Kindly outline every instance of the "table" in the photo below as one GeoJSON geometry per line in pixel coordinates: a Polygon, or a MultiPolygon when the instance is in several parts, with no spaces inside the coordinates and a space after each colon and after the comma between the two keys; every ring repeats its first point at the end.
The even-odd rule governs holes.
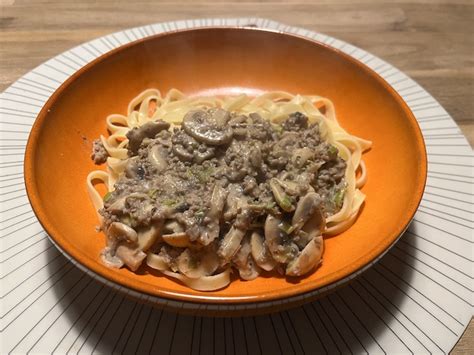
{"type": "MultiPolygon", "coordinates": [[[[0,0],[0,90],[4,90],[15,80],[47,59],[83,42],[121,29],[159,22],[186,18],[259,16],[324,33],[354,44],[386,60],[413,78],[431,93],[452,116],[468,139],[474,147],[474,103],[473,99],[474,85],[474,35],[474,3],[468,0],[400,1],[372,0],[363,1],[345,0],[334,1],[322,0],[315,4],[309,0],[236,1],[166,1],[158,3],[153,1],[130,2],[126,0],[104,1],[87,0],[77,1],[38,1],[0,0]]],[[[454,349],[452,354],[474,353],[474,320],[454,349]]]]}

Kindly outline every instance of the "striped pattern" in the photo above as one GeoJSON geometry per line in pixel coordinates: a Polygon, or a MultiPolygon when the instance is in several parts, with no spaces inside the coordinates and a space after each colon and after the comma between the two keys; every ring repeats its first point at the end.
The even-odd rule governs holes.
{"type": "MultiPolygon", "coordinates": [[[[18,80],[0,96],[0,249],[1,353],[109,353],[113,352],[136,353],[227,353],[231,354],[254,353],[446,353],[452,348],[471,319],[473,298],[472,252],[474,199],[473,192],[474,176],[473,155],[470,146],[450,116],[430,95],[411,79],[384,61],[354,46],[324,35],[263,19],[242,19],[203,19],[162,23],[127,30],[100,38],[71,49],[36,68],[18,80]],[[386,79],[403,97],[414,113],[422,129],[427,147],[429,164],[428,181],[424,197],[412,224],[392,249],[354,282],[323,299],[289,311],[263,316],[230,319],[182,316],[135,302],[117,290],[120,285],[98,282],[98,276],[74,266],[50,241],[38,222],[27,200],[23,178],[23,154],[30,129],[43,104],[60,84],[82,66],[104,53],[125,43],[154,34],[179,29],[212,25],[255,26],[293,33],[320,41],[340,49],[369,66],[386,79]]],[[[150,298],[154,302],[171,303],[165,300],[150,298]]],[[[135,293],[135,297],[149,298],[135,293]]]]}

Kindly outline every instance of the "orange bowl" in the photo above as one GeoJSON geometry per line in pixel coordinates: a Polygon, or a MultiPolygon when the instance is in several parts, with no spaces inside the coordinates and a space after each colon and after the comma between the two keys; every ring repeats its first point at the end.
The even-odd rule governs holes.
{"type": "Polygon", "coordinates": [[[102,56],[78,71],[53,94],[40,113],[34,125],[27,145],[25,161],[25,177],[28,196],[38,219],[55,243],[64,253],[101,278],[137,292],[163,300],[174,300],[176,304],[192,303],[219,306],[266,304],[285,299],[290,304],[312,295],[314,291],[329,288],[346,280],[369,265],[387,250],[403,232],[411,220],[422,197],[426,178],[426,155],[423,139],[415,118],[398,94],[377,74],[348,55],[320,43],[292,35],[257,29],[227,28],[204,28],[157,35],[125,45],[102,56]],[[368,171],[368,181],[362,190],[367,196],[365,204],[356,222],[349,230],[325,241],[324,262],[317,272],[293,282],[281,277],[260,277],[253,281],[234,280],[226,289],[212,292],[195,291],[144,267],[137,274],[125,269],[109,269],[100,262],[99,253],[105,244],[105,236],[95,231],[98,221],[86,190],[86,175],[95,168],[90,158],[91,142],[101,134],[106,134],[105,116],[114,113],[125,113],[129,101],[145,88],[156,87],[163,92],[175,87],[187,94],[233,94],[241,92],[253,93],[274,90],[283,90],[293,93],[321,95],[333,100],[341,125],[351,133],[373,141],[373,147],[364,157],[368,171]]]}

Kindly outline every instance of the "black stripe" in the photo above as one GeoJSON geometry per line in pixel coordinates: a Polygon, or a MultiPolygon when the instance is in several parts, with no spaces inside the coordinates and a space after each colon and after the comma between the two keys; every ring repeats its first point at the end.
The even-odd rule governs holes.
{"type": "MultiPolygon", "coordinates": [[[[48,63],[44,63],[43,65],[63,75],[67,77],[68,77],[72,75],[72,73],[68,73],[64,71],[57,68],[58,67],[53,66],[48,63]]],[[[56,58],[53,59],[56,60],[56,58]]]]}
{"type": "MultiPolygon", "coordinates": [[[[138,349],[143,340],[144,335],[146,331],[148,328],[148,324],[150,320],[151,316],[151,315],[154,311],[154,308],[152,307],[148,307],[149,309],[148,315],[144,325],[144,327],[136,346],[134,354],[138,354],[138,349]]],[[[172,336],[174,336],[174,332],[173,330],[172,336]]]]}
{"type": "MultiPolygon", "coordinates": [[[[43,332],[40,337],[36,340],[26,353],[29,354],[31,351],[38,343],[49,330],[64,313],[76,300],[92,282],[92,279],[89,279],[79,292],[75,295],[67,306],[63,308],[62,312],[57,316],[55,320],[51,323],[49,325],[43,332]]],[[[57,304],[56,302],[56,305],[51,308],[41,319],[33,328],[37,326],[51,311],[57,304]]]]}
{"type": "MultiPolygon", "coordinates": [[[[50,259],[47,263],[30,275],[21,281],[1,297],[4,298],[34,276],[41,270],[50,265],[57,259],[62,255],[58,251],[55,257],[50,259]]],[[[3,313],[2,318],[4,317],[19,305],[30,295],[45,283],[49,280],[53,278],[54,275],[64,269],[60,268],[63,266],[68,265],[68,261],[64,260],[61,266],[52,274],[47,278],[39,285],[27,295],[22,299],[18,302],[4,314],[3,313]]]]}
{"type": "Polygon", "coordinates": [[[17,153],[12,153],[0,154],[0,156],[23,156],[24,154],[24,152],[19,152],[17,153]]]}
{"type": "MultiPolygon", "coordinates": [[[[292,338],[296,339],[298,345],[301,350],[301,351],[304,355],[305,352],[300,339],[299,338],[299,337],[293,322],[287,311],[285,311],[283,312],[290,324],[292,330],[294,334],[294,338],[293,336],[292,338]]],[[[258,339],[258,332],[257,334],[257,341],[258,339]]],[[[259,342],[259,346],[260,348],[260,344],[259,342]]],[[[262,353],[261,350],[260,352],[262,353]]]]}
{"type": "Polygon", "coordinates": [[[0,180],[0,184],[1,183],[9,181],[12,181],[19,180],[23,181],[23,177],[21,174],[21,176],[9,178],[7,179],[0,180]]]}
{"type": "MultiPolygon", "coordinates": [[[[435,209],[427,206],[423,204],[420,204],[420,207],[426,208],[432,211],[434,211],[440,213],[457,218],[468,222],[472,222],[472,220],[467,218],[461,217],[455,214],[448,213],[444,211],[435,209]]],[[[445,205],[449,207],[451,206],[445,205]]]]}
{"type": "MultiPolygon", "coordinates": [[[[394,68],[390,66],[388,66],[388,67],[380,71],[379,71],[374,68],[375,72],[376,70],[378,74],[382,76],[387,72],[391,70],[395,70],[397,74],[399,72],[394,68]]],[[[382,64],[382,65],[379,66],[381,67],[386,66],[386,64],[382,64]]]]}
{"type": "Polygon", "coordinates": [[[51,81],[58,83],[60,86],[62,83],[62,82],[50,77],[46,75],[35,71],[31,71],[31,73],[35,73],[34,74],[45,78],[51,81]]]}
{"type": "MultiPolygon", "coordinates": [[[[94,352],[98,344],[99,344],[103,337],[105,333],[108,329],[112,321],[115,317],[117,313],[117,312],[121,307],[125,298],[123,295],[120,295],[121,297],[119,304],[108,321],[106,325],[102,331],[96,343],[93,348],[92,353],[94,352]]],[[[84,345],[86,342],[83,343],[83,344],[84,345]]]]}
{"type": "Polygon", "coordinates": [[[28,266],[28,263],[41,255],[46,252],[54,246],[51,243],[48,247],[32,257],[24,262],[24,263],[18,265],[18,266],[1,277],[0,280],[2,280],[24,266],[28,266]]]}
{"type": "Polygon", "coordinates": [[[391,83],[389,84],[392,86],[396,85],[408,80],[409,78],[407,77],[405,77],[401,79],[391,83]]]}
{"type": "Polygon", "coordinates": [[[15,173],[3,175],[0,176],[0,178],[5,177],[11,176],[22,175],[19,177],[23,177],[23,172],[18,172],[20,173],[15,173]]]}
{"type": "MultiPolygon", "coordinates": [[[[40,99],[34,98],[33,97],[20,94],[10,92],[6,92],[3,94],[6,94],[23,98],[30,100],[33,100],[42,103],[43,105],[45,101],[44,99],[40,99]]],[[[3,98],[4,100],[4,97],[3,98]]]]}
{"type": "MultiPolygon", "coordinates": [[[[6,200],[0,201],[0,203],[3,203],[18,199],[24,197],[26,197],[26,194],[24,194],[22,195],[10,198],[6,200]]],[[[4,237],[3,236],[1,237],[0,238],[0,239],[4,237]]]]}
{"type": "MultiPolygon", "coordinates": [[[[257,337],[256,335],[259,350],[261,355],[262,353],[263,355],[262,347],[260,341],[260,336],[258,332],[258,328],[256,322],[255,317],[252,317],[252,318],[256,333],[257,337]]],[[[291,318],[290,321],[291,323],[291,318]]]]}
{"type": "MultiPolygon", "coordinates": [[[[414,326],[431,341],[435,345],[442,350],[422,329],[418,327],[418,325],[407,316],[406,316],[404,312],[387,297],[374,286],[363,274],[362,277],[366,283],[370,285],[372,289],[390,304],[401,314],[414,326]]],[[[360,284],[366,291],[368,293],[377,300],[380,305],[388,312],[391,314],[394,319],[396,319],[399,324],[420,344],[431,354],[431,353],[421,340],[416,337],[387,307],[380,302],[381,301],[361,283],[360,284]]]]}
{"type": "MultiPolygon", "coordinates": [[[[428,177],[442,180],[446,181],[450,181],[463,183],[472,185],[474,184],[474,180],[473,182],[467,181],[456,179],[443,178],[443,177],[434,176],[429,173],[428,172],[428,177]]],[[[3,181],[5,181],[4,179],[3,181]]]]}
{"type": "Polygon", "coordinates": [[[426,141],[426,139],[430,140],[434,140],[455,139],[460,139],[465,140],[465,138],[463,135],[456,133],[451,133],[447,134],[436,134],[432,135],[422,134],[426,141]]]}
{"type": "Polygon", "coordinates": [[[128,42],[132,42],[132,39],[128,36],[127,31],[123,31],[124,36],[127,38],[128,42]]]}
{"type": "Polygon", "coordinates": [[[427,99],[430,99],[431,103],[433,101],[432,97],[430,95],[427,95],[419,97],[412,99],[405,99],[406,103],[409,103],[410,104],[416,101],[427,99]]]}
{"type": "MultiPolygon", "coordinates": [[[[11,111],[16,113],[17,112],[29,114],[33,115],[31,116],[18,116],[21,117],[25,117],[33,119],[35,119],[37,115],[37,113],[35,112],[23,110],[20,110],[16,108],[1,107],[2,110],[6,110],[11,111]]],[[[4,112],[5,114],[12,115],[12,114],[8,112],[4,112]]]]}
{"type": "Polygon", "coordinates": [[[55,87],[37,81],[29,78],[22,77],[16,82],[21,84],[26,85],[37,88],[46,92],[49,94],[53,93],[56,89],[55,87]],[[26,83],[22,81],[26,81],[28,83],[26,83]]]}
{"type": "MultiPolygon", "coordinates": [[[[111,301],[106,303],[110,304],[113,299],[115,295],[115,292],[111,289],[113,288],[104,288],[104,290],[106,290],[104,298],[102,300],[97,306],[94,311],[85,322],[84,325],[81,330],[72,343],[69,348],[66,352],[68,354],[70,353],[72,348],[74,345],[78,340],[86,329],[90,324],[91,321],[102,307],[106,300],[110,300],[109,299],[111,295],[112,297],[111,301]]],[[[96,304],[95,301],[94,304],[96,304]]]]}
{"type": "MultiPolygon", "coordinates": [[[[467,287],[453,278],[449,276],[423,261],[415,256],[404,249],[399,247],[396,244],[394,249],[397,249],[401,251],[407,255],[423,264],[433,270],[444,276],[460,286],[470,292],[472,290],[468,287],[467,287]]],[[[456,270],[458,270],[451,266],[450,267],[456,270]]],[[[414,268],[412,269],[414,269],[420,272],[419,270],[414,268]]],[[[440,259],[434,258],[438,261],[440,259]]],[[[396,254],[392,256],[396,257],[396,254]]],[[[449,265],[443,262],[443,264],[449,265]]],[[[473,278],[469,276],[471,279],[473,278]]]]}
{"type": "Polygon", "coordinates": [[[19,125],[31,127],[32,125],[33,124],[26,123],[12,122],[0,121],[0,124],[4,124],[19,125]]]}
{"type": "Polygon", "coordinates": [[[449,117],[444,118],[430,119],[419,120],[420,124],[422,124],[426,122],[441,121],[449,121],[453,120],[449,117]]]}
{"type": "MultiPolygon", "coordinates": [[[[418,211],[434,217],[447,221],[451,223],[457,224],[457,225],[465,227],[471,229],[471,230],[474,229],[474,228],[468,225],[462,223],[456,222],[450,219],[425,211],[419,208],[418,211]]],[[[453,215],[456,217],[458,216],[453,215]]],[[[462,218],[460,217],[458,217],[458,218],[462,218]]],[[[470,222],[469,219],[468,221],[470,222]]]]}
{"type": "MultiPolygon", "coordinates": [[[[37,105],[29,102],[25,102],[11,99],[3,97],[2,96],[1,100],[11,102],[22,104],[35,107],[42,108],[42,105],[37,105]]],[[[4,107],[3,109],[5,109],[4,107]]]]}
{"type": "Polygon", "coordinates": [[[89,302],[86,306],[73,322],[68,330],[59,341],[51,352],[51,354],[55,354],[54,353],[67,336],[75,326],[79,320],[80,320],[82,315],[86,313],[87,311],[94,303],[97,299],[98,295],[101,293],[104,288],[105,284],[101,284],[101,286],[98,290],[96,294],[91,297],[89,302]]]}
{"type": "Polygon", "coordinates": [[[402,263],[406,265],[415,271],[416,271],[432,281],[447,291],[460,300],[466,303],[466,304],[471,305],[470,302],[464,299],[460,296],[455,293],[451,290],[443,285],[442,284],[418,269],[414,267],[410,264],[406,262],[402,259],[393,253],[388,254],[395,258],[402,263]]]}
{"type": "Polygon", "coordinates": [[[29,220],[33,218],[36,218],[36,216],[34,215],[27,218],[23,219],[22,220],[1,228],[0,227],[0,231],[3,231],[14,226],[20,225],[19,224],[29,220]]]}
{"type": "MultiPolygon", "coordinates": [[[[123,322],[123,324],[119,335],[116,339],[116,341],[113,348],[111,352],[111,354],[114,354],[118,344],[123,337],[125,330],[127,327],[129,323],[128,321],[129,321],[134,313],[135,310],[139,303],[138,302],[134,302],[133,308],[131,310],[127,317],[126,316],[127,322],[123,322]]],[[[148,353],[151,354],[151,347],[148,353]]],[[[121,352],[122,354],[123,352],[123,347],[121,352]]],[[[124,348],[125,346],[127,344],[124,344],[124,348]]]]}
{"type": "Polygon", "coordinates": [[[60,55],[62,56],[58,56],[54,58],[54,60],[65,66],[69,68],[74,72],[78,70],[78,69],[82,67],[82,65],[80,64],[78,64],[73,61],[77,66],[75,67],[67,63],[62,60],[58,59],[63,57],[69,60],[71,59],[67,57],[63,54],[60,55]]]}
{"type": "MultiPolygon", "coordinates": [[[[10,250],[19,245],[42,233],[44,232],[42,231],[40,231],[36,233],[15,244],[7,248],[0,251],[0,254],[3,254],[9,250],[10,250]]],[[[3,296],[0,297],[1,298],[3,298],[3,296]]],[[[46,237],[46,234],[45,235],[46,237]]]]}
{"type": "MultiPolygon", "coordinates": [[[[7,114],[5,115],[11,116],[23,118],[27,118],[34,119],[37,117],[35,116],[31,116],[19,114],[15,114],[10,112],[2,112],[0,108],[0,113],[7,114]]],[[[1,108],[4,109],[6,108],[1,108]]],[[[6,139],[1,139],[4,140],[6,139]]]]}
{"type": "Polygon", "coordinates": [[[3,260],[2,259],[2,263],[3,263],[13,258],[19,254],[20,254],[27,250],[35,245],[36,245],[41,242],[47,238],[47,236],[44,236],[43,238],[31,244],[14,254],[3,260]]]}
{"type": "MultiPolygon", "coordinates": [[[[15,233],[32,225],[39,222],[36,220],[32,222],[17,229],[7,234],[5,234],[2,236],[0,238],[1,239],[5,238],[15,233]]],[[[30,217],[32,218],[35,216],[30,217]]],[[[21,264],[20,266],[22,266],[21,264]]]]}
{"type": "Polygon", "coordinates": [[[30,204],[31,203],[28,202],[24,203],[24,204],[9,208],[5,209],[7,210],[0,211],[0,213],[4,213],[8,211],[14,210],[14,209],[22,207],[30,204]]]}
{"type": "MultiPolygon", "coordinates": [[[[66,53],[71,54],[74,56],[82,62],[82,64],[77,62],[74,63],[76,63],[80,66],[82,66],[90,62],[89,61],[89,60],[81,56],[75,52],[72,51],[72,49],[68,52],[66,53]]],[[[81,46],[80,49],[84,49],[84,46],[81,46]]]]}
{"type": "MultiPolygon", "coordinates": [[[[173,345],[175,332],[176,332],[176,328],[178,317],[178,315],[174,313],[173,312],[174,318],[174,320],[173,329],[170,341],[168,350],[168,354],[171,354],[171,350],[173,345]]],[[[214,342],[214,347],[215,345],[215,340],[214,342]]],[[[215,319],[214,317],[213,320],[215,319]]]]}
{"type": "Polygon", "coordinates": [[[113,296],[112,298],[103,309],[99,316],[98,316],[91,329],[90,329],[88,334],[79,348],[77,353],[78,355],[81,351],[83,347],[88,341],[89,338],[99,323],[103,318],[108,309],[109,309],[110,305],[112,305],[118,294],[117,292],[113,292],[113,296]]]}
{"type": "MultiPolygon", "coordinates": [[[[439,127],[427,128],[423,128],[423,132],[426,131],[438,130],[442,131],[452,129],[458,129],[458,127],[452,126],[449,126],[445,127],[439,127]]],[[[458,133],[447,133],[444,135],[461,135],[458,133]]]]}
{"type": "MultiPolygon", "coordinates": [[[[431,258],[443,264],[453,270],[458,272],[471,279],[474,279],[474,277],[468,274],[463,271],[456,268],[448,263],[437,257],[424,251],[421,249],[407,242],[402,238],[398,243],[398,244],[400,244],[396,247],[402,250],[406,253],[413,257],[415,257],[415,256],[409,253],[406,249],[406,247],[402,248],[401,249],[399,245],[404,244],[405,245],[410,248],[422,253],[431,258]]],[[[456,319],[455,320],[461,325],[463,324],[456,319]]]]}
{"type": "Polygon", "coordinates": [[[355,317],[359,323],[365,330],[376,344],[377,344],[384,354],[386,354],[386,353],[382,347],[366,326],[365,323],[363,323],[357,314],[353,311],[353,307],[350,307],[348,304],[339,292],[335,292],[334,294],[338,296],[346,307],[352,314],[355,317]]]}
{"type": "MultiPolygon", "coordinates": [[[[349,284],[348,287],[353,290],[372,312],[380,319],[385,325],[395,336],[398,340],[399,339],[402,344],[407,348],[409,352],[413,354],[411,350],[406,344],[382,317],[373,309],[370,303],[366,301],[364,297],[362,297],[358,291],[353,287],[353,284],[349,284]]],[[[361,284],[359,280],[354,281],[359,285],[361,284]]],[[[379,304],[381,303],[378,300],[379,304]]]]}
{"type": "Polygon", "coordinates": [[[434,188],[444,190],[446,191],[458,193],[466,195],[474,196],[474,194],[472,193],[467,192],[463,192],[456,190],[446,188],[442,187],[440,187],[426,184],[428,185],[425,186],[432,188],[434,188]]]}
{"type": "MultiPolygon", "coordinates": [[[[377,264],[382,267],[396,278],[420,295],[429,302],[451,318],[457,322],[460,323],[457,319],[443,308],[412,285],[407,282],[402,278],[395,273],[382,263],[377,264]]],[[[371,268],[376,272],[384,279],[387,281],[409,298],[420,307],[429,314],[440,323],[447,327],[440,319],[433,314],[416,300],[412,297],[400,287],[396,284],[385,274],[380,271],[376,268],[371,268]]]]}
{"type": "MultiPolygon", "coordinates": [[[[415,88],[419,88],[418,84],[413,84],[409,86],[404,88],[399,89],[396,91],[400,94],[405,91],[415,88]]],[[[412,92],[408,94],[403,94],[403,97],[405,97],[420,93],[426,91],[422,89],[419,89],[418,91],[412,92]]]]}
{"type": "Polygon", "coordinates": [[[93,47],[90,43],[86,43],[81,47],[89,53],[93,59],[90,60],[93,60],[99,56],[101,55],[101,53],[97,51],[97,49],[93,47]],[[86,44],[89,44],[90,47],[94,49],[97,53],[92,52],[87,46],[86,48],[86,44]]]}
{"type": "Polygon", "coordinates": [[[414,218],[413,220],[417,222],[425,225],[440,231],[467,242],[472,243],[472,241],[468,239],[466,239],[460,236],[450,232],[444,230],[435,226],[429,224],[425,222],[423,222],[414,218]]]}
{"type": "Polygon", "coordinates": [[[427,239],[410,231],[405,232],[413,235],[415,235],[414,236],[424,240],[441,248],[453,254],[466,260],[470,262],[472,261],[471,259],[462,255],[447,248],[441,245],[436,243],[429,239],[427,239]]]}
{"type": "MultiPolygon", "coordinates": [[[[464,203],[473,205],[471,203],[460,199],[457,199],[450,197],[445,196],[438,194],[433,193],[426,190],[424,192],[425,196],[426,194],[443,198],[450,200],[464,203]]],[[[469,210],[468,212],[470,212],[469,210]]]]}
{"type": "Polygon", "coordinates": [[[347,327],[354,337],[365,351],[368,355],[369,354],[367,350],[363,344],[355,333],[352,328],[348,323],[346,319],[336,306],[331,299],[331,297],[328,297],[326,298],[335,310],[336,312],[343,321],[343,322],[345,325],[347,327]]]}
{"type": "MultiPolygon", "coordinates": [[[[277,334],[273,319],[271,316],[272,315],[267,315],[270,320],[274,334],[278,344],[278,346],[280,350],[280,354],[283,354],[283,352],[280,340],[279,334],[277,334]]],[[[237,355],[235,349],[235,343],[234,346],[234,354],[237,355]]],[[[311,323],[311,324],[314,330],[314,328],[312,322],[311,323]]],[[[319,338],[319,335],[318,336],[319,338]]],[[[327,351],[326,352],[327,354],[327,351]]]]}
{"type": "Polygon", "coordinates": [[[430,171],[427,173],[434,174],[450,176],[460,177],[470,179],[474,179],[474,176],[463,175],[457,174],[448,173],[444,172],[430,171]]]}
{"type": "MultiPolygon", "coordinates": [[[[191,337],[190,348],[188,353],[192,355],[192,353],[194,342],[194,336],[195,328],[196,318],[198,317],[193,316],[192,319],[193,320],[192,322],[191,337]]],[[[233,335],[232,333],[232,337],[233,339],[233,335]]],[[[234,353],[235,355],[235,352],[234,353]]]]}
{"type": "MultiPolygon", "coordinates": [[[[8,185],[0,186],[0,190],[2,188],[6,188],[14,186],[23,185],[24,185],[24,183],[22,180],[21,182],[8,185]]],[[[3,222],[7,221],[5,220],[1,221],[3,222]]],[[[0,182],[2,182],[6,181],[4,180],[2,181],[0,182]]]]}
{"type": "Polygon", "coordinates": [[[2,193],[0,193],[0,196],[4,196],[9,194],[14,193],[20,192],[25,190],[25,188],[21,188],[21,189],[10,191],[2,193]]]}
{"type": "MultiPolygon", "coordinates": [[[[336,331],[340,338],[343,342],[350,353],[353,354],[352,350],[350,347],[347,343],[344,336],[341,333],[331,317],[330,317],[328,313],[325,309],[321,303],[325,300],[323,300],[319,302],[320,307],[326,316],[333,327],[336,331]]],[[[343,353],[345,352],[340,351],[343,353]]]]}
{"type": "MultiPolygon", "coordinates": [[[[287,328],[284,321],[282,316],[282,312],[278,312],[277,315],[279,316],[282,326],[285,331],[287,337],[291,348],[294,354],[296,354],[296,352],[292,341],[287,328]]],[[[248,344],[247,347],[247,354],[249,354],[248,348],[248,344]]],[[[245,333],[245,326],[244,328],[244,335],[245,333]]],[[[246,344],[247,342],[246,338],[245,336],[246,344]]]]}
{"type": "Polygon", "coordinates": [[[432,106],[420,107],[422,105],[417,105],[418,107],[416,108],[414,108],[410,106],[411,110],[414,112],[422,111],[432,109],[436,109],[440,107],[439,104],[434,103],[432,106]]]}
{"type": "Polygon", "coordinates": [[[313,302],[309,304],[312,309],[317,316],[320,321],[320,324],[322,324],[326,332],[331,339],[331,342],[332,340],[334,346],[336,347],[340,354],[343,354],[338,344],[335,340],[332,334],[328,329],[325,322],[323,320],[321,316],[316,308],[316,304],[317,305],[321,308],[320,302],[313,302]]]}
{"type": "Polygon", "coordinates": [[[19,345],[44,318],[48,315],[51,311],[74,287],[81,281],[84,276],[84,275],[78,279],[63,295],[56,302],[35,324],[21,339],[11,350],[12,352],[19,345]]]}
{"type": "Polygon", "coordinates": [[[71,50],[69,50],[69,51],[62,54],[63,57],[67,58],[67,59],[75,64],[80,68],[89,62],[71,50]],[[67,54],[71,54],[72,55],[76,58],[80,60],[80,62],[76,61],[76,59],[74,59],[68,56],[67,54]]]}

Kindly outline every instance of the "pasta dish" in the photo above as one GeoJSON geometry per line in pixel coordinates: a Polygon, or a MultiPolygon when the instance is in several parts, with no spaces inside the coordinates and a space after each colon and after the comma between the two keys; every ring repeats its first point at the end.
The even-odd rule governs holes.
{"type": "Polygon", "coordinates": [[[118,268],[125,266],[135,272],[143,263],[196,290],[207,291],[223,288],[230,283],[232,270],[244,280],[253,280],[260,274],[273,270],[288,277],[302,276],[316,269],[322,261],[324,237],[341,233],[354,223],[365,197],[360,190],[368,178],[361,154],[371,146],[371,142],[349,134],[338,124],[333,103],[324,97],[295,95],[284,92],[269,92],[253,98],[244,94],[235,96],[190,97],[173,88],[163,96],[157,89],[147,89],[129,103],[127,115],[113,114],[106,119],[109,135],[94,141],[92,158],[96,164],[106,164],[106,170],[92,171],[87,178],[88,192],[98,214],[101,230],[106,234],[106,246],[99,257],[108,266],[118,268]],[[104,183],[109,191],[103,197],[96,188],[97,183],[104,183]]]}

